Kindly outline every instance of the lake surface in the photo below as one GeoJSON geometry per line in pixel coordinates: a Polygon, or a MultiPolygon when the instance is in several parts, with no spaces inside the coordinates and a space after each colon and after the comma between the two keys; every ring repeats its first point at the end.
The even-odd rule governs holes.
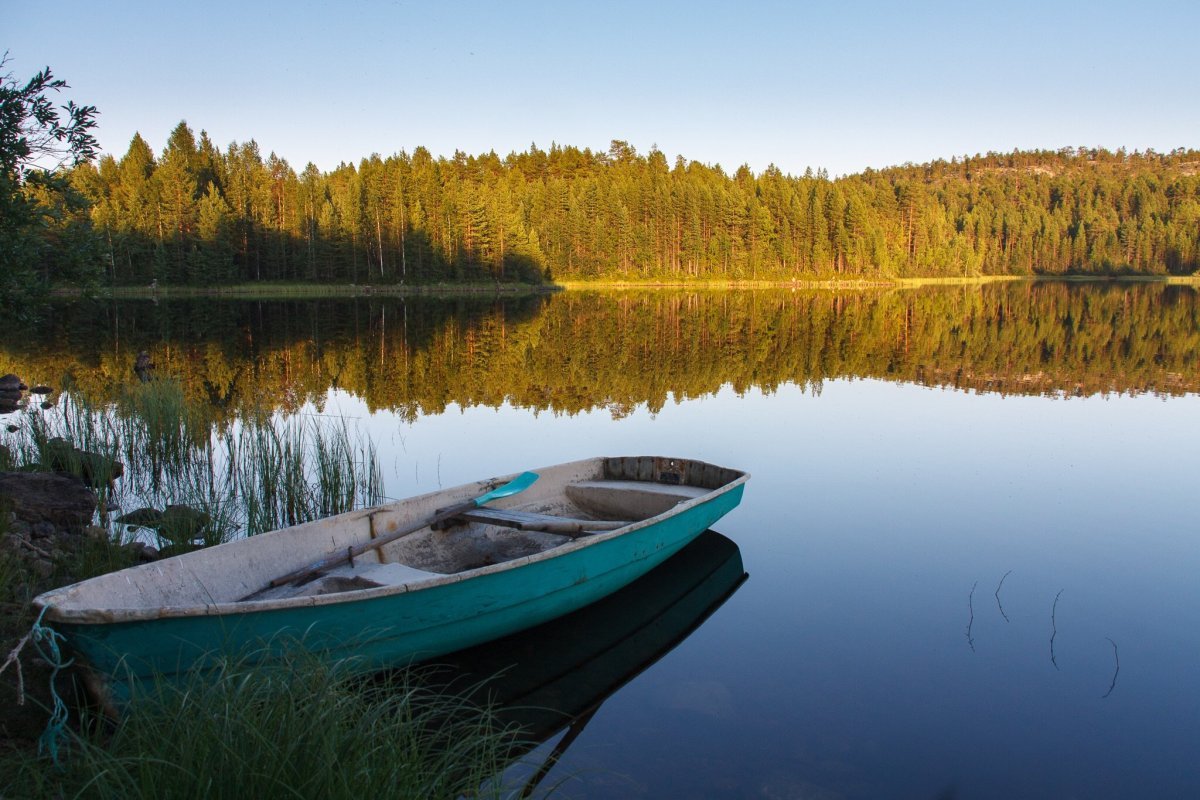
{"type": "Polygon", "coordinates": [[[384,298],[285,302],[193,301],[64,305],[46,325],[0,342],[0,371],[56,385],[69,373],[75,390],[103,400],[145,349],[159,373],[180,377],[189,395],[232,419],[263,402],[282,413],[349,417],[378,447],[388,496],[396,497],[590,455],[662,454],[700,459],[752,472],[742,505],[717,526],[726,539],[748,578],[686,601],[698,626],[664,638],[576,732],[553,734],[512,773],[518,780],[572,737],[542,785],[574,798],[1063,798],[1200,796],[1200,528],[1200,298],[1194,289],[1160,284],[1018,284],[847,293],[786,291],[569,293],[505,301],[384,298]]]}

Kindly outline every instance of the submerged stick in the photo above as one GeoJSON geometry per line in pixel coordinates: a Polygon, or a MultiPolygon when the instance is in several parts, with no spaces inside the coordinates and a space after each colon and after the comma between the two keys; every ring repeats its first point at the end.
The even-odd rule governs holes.
{"type": "Polygon", "coordinates": [[[1050,653],[1051,661],[1057,671],[1059,668],[1056,661],[1054,646],[1054,642],[1057,634],[1056,625],[1056,607],[1063,590],[1060,590],[1056,596],[1052,606],[1052,613],[1051,617],[1052,625],[1052,635],[1050,639],[1050,653]]]}
{"type": "Polygon", "coordinates": [[[973,585],[968,598],[968,606],[970,615],[968,624],[966,630],[966,637],[972,652],[976,652],[972,636],[972,630],[974,617],[973,606],[973,595],[978,583],[977,580],[973,585]]]}
{"type": "Polygon", "coordinates": [[[1114,690],[1120,668],[1119,661],[1119,655],[1116,643],[1110,638],[1106,637],[1112,646],[1114,651],[1115,669],[1109,689],[1102,697],[1102,699],[1110,696],[1114,690]]]}
{"type": "Polygon", "coordinates": [[[1011,569],[1003,575],[995,591],[994,595],[996,599],[998,607],[1002,616],[1006,622],[1010,622],[1003,608],[999,595],[1000,589],[1001,589],[1005,579],[1012,573],[1011,569]]]}

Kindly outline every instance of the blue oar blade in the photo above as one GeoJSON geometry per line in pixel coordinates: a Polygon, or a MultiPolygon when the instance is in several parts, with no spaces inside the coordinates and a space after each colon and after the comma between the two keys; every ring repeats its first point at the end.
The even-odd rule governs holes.
{"type": "Polygon", "coordinates": [[[513,480],[481,496],[474,499],[475,505],[480,506],[488,502],[522,492],[531,486],[540,476],[535,472],[524,472],[513,480]]]}

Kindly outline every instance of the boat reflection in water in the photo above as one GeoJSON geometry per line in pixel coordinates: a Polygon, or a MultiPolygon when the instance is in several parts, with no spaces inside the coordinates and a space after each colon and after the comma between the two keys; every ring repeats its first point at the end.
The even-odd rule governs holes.
{"type": "Polygon", "coordinates": [[[670,559],[625,588],[585,608],[542,625],[496,641],[438,659],[435,675],[463,691],[474,686],[474,700],[490,703],[502,723],[521,727],[521,743],[511,755],[515,762],[561,731],[566,732],[515,795],[529,797],[607,698],[676,647],[711,616],[748,578],[736,543],[710,529],[670,559]]]}

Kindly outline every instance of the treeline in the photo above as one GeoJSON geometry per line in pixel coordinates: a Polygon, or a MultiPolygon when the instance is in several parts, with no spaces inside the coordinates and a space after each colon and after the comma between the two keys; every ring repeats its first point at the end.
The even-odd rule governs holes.
{"type": "Polygon", "coordinates": [[[679,157],[672,166],[657,148],[643,154],[616,140],[605,152],[559,145],[507,155],[434,157],[424,148],[322,172],[310,163],[299,172],[273,153],[264,158],[255,142],[230,144],[224,151],[180,122],[157,157],[141,136],[135,136],[124,156],[80,165],[71,172],[72,184],[89,200],[91,222],[101,241],[107,283],[213,284],[266,280],[385,284],[470,280],[529,281],[563,279],[770,280],[1058,274],[1192,274],[1200,267],[1200,151],[1180,149],[1167,154],[1075,149],[994,154],[879,170],[833,179],[821,172],[791,177],[772,167],[757,175],[744,166],[732,172],[679,157]]]}
{"type": "Polygon", "coordinates": [[[96,402],[116,402],[121,384],[133,380],[136,353],[147,350],[158,377],[179,379],[189,399],[225,421],[260,409],[296,412],[311,402],[319,411],[333,387],[362,398],[371,409],[388,409],[407,419],[457,406],[514,406],[563,414],[604,409],[619,417],[641,406],[657,411],[674,400],[710,395],[725,386],[770,391],[792,383],[817,391],[826,379],[867,378],[1008,394],[1086,395],[1116,393],[1173,395],[1200,392],[1200,295],[1194,287],[1152,284],[1074,285],[1058,281],[847,293],[773,290],[738,292],[574,292],[501,301],[376,298],[303,301],[152,301],[64,304],[41,325],[37,336],[13,337],[0,347],[0,371],[13,371],[29,381],[61,386],[63,377],[96,402]]]}

